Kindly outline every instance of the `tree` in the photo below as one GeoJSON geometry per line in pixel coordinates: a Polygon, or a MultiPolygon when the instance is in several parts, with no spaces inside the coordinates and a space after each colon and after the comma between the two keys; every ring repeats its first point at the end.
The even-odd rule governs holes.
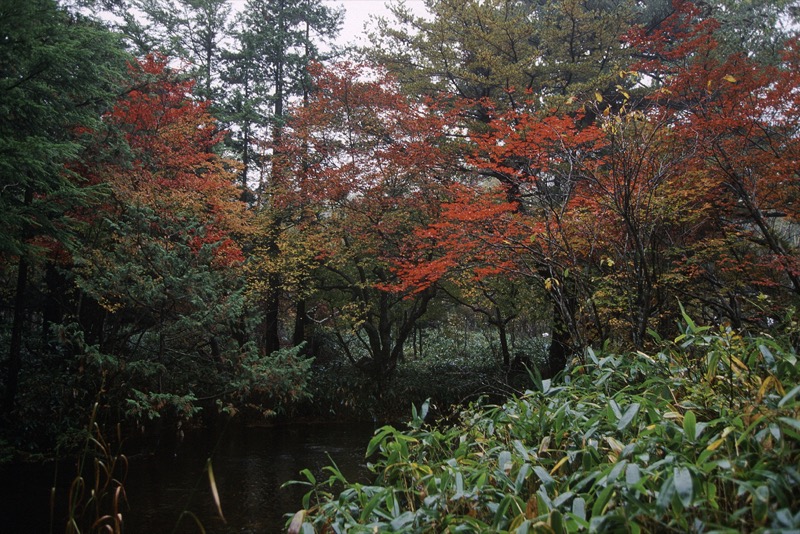
{"type": "Polygon", "coordinates": [[[618,39],[634,20],[632,6],[624,1],[603,2],[570,0],[535,2],[524,0],[493,0],[488,2],[449,0],[426,3],[431,18],[416,18],[400,4],[394,6],[393,15],[400,26],[379,19],[371,47],[363,52],[375,62],[386,65],[410,93],[439,94],[452,99],[490,99],[495,106],[513,107],[524,102],[526,92],[532,92],[542,100],[563,99],[576,93],[601,91],[605,93],[617,83],[613,77],[628,61],[628,52],[618,39]]]}
{"type": "Polygon", "coordinates": [[[700,19],[714,20],[719,26],[716,32],[716,39],[721,44],[717,52],[723,56],[742,53],[763,64],[774,64],[779,62],[785,40],[791,36],[798,17],[797,4],[792,0],[780,0],[769,2],[725,0],[693,1],[654,0],[656,1],[637,2],[637,21],[647,33],[656,31],[688,5],[694,6],[694,16],[700,19]]]}
{"type": "Polygon", "coordinates": [[[104,117],[105,129],[95,132],[99,140],[118,135],[124,142],[127,159],[107,158],[101,142],[79,162],[81,171],[91,179],[107,184],[111,190],[110,201],[88,216],[91,223],[83,237],[91,246],[73,256],[71,278],[78,296],[73,313],[78,333],[70,340],[80,369],[98,370],[102,375],[116,405],[125,407],[126,415],[150,418],[166,414],[188,419],[208,400],[267,409],[282,401],[300,397],[310,361],[285,352],[270,358],[262,357],[246,331],[242,250],[234,239],[248,235],[248,216],[234,183],[237,166],[214,151],[223,136],[209,112],[210,102],[192,99],[192,83],[169,68],[169,59],[153,54],[130,66],[130,88],[104,117]]]}
{"type": "Polygon", "coordinates": [[[762,62],[763,56],[740,53],[727,54],[725,47],[720,45],[720,25],[713,19],[699,19],[697,7],[682,1],[660,31],[652,33],[632,32],[631,42],[642,50],[643,60],[638,68],[664,83],[654,97],[660,108],[674,120],[676,134],[686,143],[691,142],[696,149],[693,165],[713,179],[716,194],[715,203],[720,206],[720,224],[730,236],[737,236],[740,245],[754,252],[752,265],[774,275],[746,277],[749,287],[730,292],[732,304],[715,306],[737,324],[742,322],[740,303],[772,285],[773,291],[784,288],[797,295],[800,288],[797,259],[798,251],[791,239],[796,232],[797,171],[794,164],[797,156],[797,115],[797,37],[789,40],[778,64],[762,62]]]}
{"type": "Polygon", "coordinates": [[[317,40],[324,42],[335,37],[341,24],[343,13],[324,6],[316,0],[248,0],[238,20],[235,34],[237,45],[228,55],[228,73],[225,78],[234,94],[229,112],[238,129],[234,133],[234,142],[245,166],[243,173],[245,184],[250,171],[254,174],[260,188],[268,188],[269,161],[263,152],[266,138],[274,141],[271,145],[278,144],[287,104],[293,98],[306,98],[311,90],[307,68],[310,63],[321,59],[317,40]]]}
{"type": "Polygon", "coordinates": [[[76,229],[75,221],[66,216],[70,209],[88,202],[96,191],[83,185],[65,165],[75,158],[88,138],[81,133],[98,123],[103,112],[115,96],[124,75],[125,56],[116,37],[96,22],[64,10],[51,0],[34,0],[30,2],[3,1],[0,7],[0,22],[5,42],[0,50],[0,107],[8,111],[0,125],[0,174],[3,185],[0,195],[0,222],[4,230],[0,245],[5,270],[16,265],[16,279],[11,330],[4,403],[6,411],[13,408],[18,390],[18,377],[23,364],[23,332],[26,315],[29,282],[34,269],[53,247],[69,245],[76,229]]]}
{"type": "Polygon", "coordinates": [[[345,353],[356,363],[359,352],[366,355],[358,364],[368,368],[381,384],[393,371],[417,320],[422,317],[435,293],[434,287],[411,291],[403,288],[394,270],[416,239],[415,230],[424,226],[436,214],[447,175],[448,157],[439,147],[445,139],[443,119],[426,108],[425,103],[411,101],[399,92],[396,82],[382,72],[343,63],[320,72],[315,80],[317,89],[306,106],[296,110],[285,133],[285,142],[281,150],[292,169],[275,198],[281,206],[292,206],[300,234],[320,236],[314,239],[323,246],[317,253],[319,299],[328,313],[321,319],[332,329],[345,353]]]}
{"type": "MultiPolygon", "coordinates": [[[[429,5],[433,20],[416,20],[400,8],[394,10],[397,18],[408,25],[405,30],[393,30],[384,21],[378,28],[376,52],[365,52],[388,65],[410,91],[436,95],[459,113],[457,121],[466,134],[461,153],[466,169],[488,183],[498,179],[511,209],[524,212],[530,199],[556,218],[545,218],[545,231],[553,230],[577,177],[569,171],[569,153],[578,154],[577,146],[568,146],[559,154],[561,129],[566,128],[566,137],[575,138],[581,128],[591,128],[596,117],[591,107],[579,112],[575,104],[601,97],[608,108],[618,107],[623,102],[618,87],[629,82],[617,74],[629,63],[631,50],[619,39],[634,21],[635,12],[630,2],[555,1],[538,3],[504,0],[489,2],[436,2],[429,5]],[[552,146],[533,148],[539,152],[533,164],[515,152],[527,142],[521,134],[515,144],[509,143],[505,149],[495,145],[507,132],[514,136],[515,120],[521,120],[552,146]],[[535,168],[552,156],[564,164],[564,173],[535,168]],[[507,112],[512,114],[498,121],[498,116],[507,112]],[[533,175],[543,175],[541,180],[528,179],[533,175]],[[541,118],[542,126],[530,126],[541,118]],[[507,119],[500,131],[493,130],[507,119]]],[[[550,356],[553,373],[562,368],[571,344],[582,345],[575,322],[576,297],[570,283],[553,294],[553,333],[550,356]]],[[[527,267],[538,281],[553,279],[552,266],[544,260],[527,267]]],[[[487,205],[473,198],[464,206],[468,213],[474,207],[487,205]]],[[[529,258],[551,258],[543,249],[529,258]]],[[[550,232],[550,243],[559,243],[556,233],[550,232]]],[[[487,188],[472,188],[474,195],[483,194],[487,188]]]]}
{"type": "MultiPolygon", "coordinates": [[[[763,286],[764,262],[751,263],[754,250],[735,245],[749,223],[758,229],[790,284],[794,270],[790,253],[760,217],[767,205],[751,208],[748,221],[731,226],[724,220],[726,210],[749,204],[742,194],[719,198],[725,183],[709,163],[744,176],[753,171],[778,178],[794,172],[762,159],[767,153],[789,163],[795,128],[778,117],[794,117],[792,81],[782,86],[784,100],[767,104],[765,79],[786,79],[792,68],[770,70],[768,50],[740,54],[741,14],[748,10],[679,2],[673,6],[606,4],[566,2],[523,3],[439,4],[432,6],[433,21],[415,20],[398,8],[396,15],[417,32],[380,27],[378,56],[385,57],[404,83],[415,90],[444,95],[448,105],[461,110],[467,141],[460,146],[465,168],[484,178],[454,188],[437,221],[421,232],[430,240],[403,266],[402,279],[420,288],[443,279],[460,279],[465,269],[480,278],[497,273],[525,276],[546,288],[554,307],[551,371],[562,369],[567,351],[595,340],[628,338],[633,347],[644,345],[648,328],[667,325],[678,298],[695,303],[698,284],[711,288],[701,299],[741,324],[741,310],[736,296],[714,299],[722,279],[737,295],[736,278],[748,280],[746,292],[763,286]],[[725,104],[742,113],[738,120],[696,103],[711,101],[718,106],[719,82],[741,90],[725,104]],[[738,83],[740,70],[730,58],[746,61],[763,77],[755,84],[738,83]],[[636,20],[646,23],[627,33],[601,33],[594,23],[613,16],[617,32],[626,32],[636,20]],[[696,266],[703,257],[715,274],[702,279],[696,266]],[[533,31],[516,33],[528,18],[541,24],[533,31]],[[737,261],[748,266],[731,278],[729,263],[737,261]],[[648,86],[631,70],[642,71],[655,81],[648,86]],[[719,140],[736,139],[721,156],[719,140]],[[710,132],[704,144],[698,143],[697,132],[710,132]],[[727,15],[722,24],[711,15],[720,13],[727,15]],[[521,94],[520,87],[532,88],[532,95],[521,94]],[[692,115],[702,110],[706,123],[692,115]],[[762,104],[742,108],[747,100],[762,104]]],[[[781,189],[771,186],[755,193],[772,205],[784,205],[769,192],[781,189]]],[[[767,41],[780,34],[757,30],[767,41]]]]}
{"type": "MultiPolygon", "coordinates": [[[[209,252],[214,258],[211,267],[230,269],[243,261],[242,251],[232,238],[247,232],[247,218],[234,183],[235,162],[225,160],[214,152],[214,146],[222,141],[222,136],[208,112],[209,103],[191,99],[192,82],[181,79],[168,68],[168,58],[151,55],[129,66],[130,88],[105,116],[104,128],[95,133],[100,138],[94,149],[86,152],[76,168],[90,180],[111,186],[111,197],[100,212],[96,211],[86,217],[99,229],[110,221],[132,217],[131,224],[141,232],[148,225],[137,223],[141,211],[151,221],[148,236],[152,231],[156,239],[173,237],[199,254],[204,247],[211,247],[209,252]],[[127,158],[108,158],[101,137],[119,136],[127,158]],[[175,220],[186,220],[188,236],[174,236],[175,220]],[[157,221],[174,230],[159,229],[157,221]]],[[[95,246],[89,254],[102,254],[103,247],[130,239],[123,230],[117,229],[118,237],[98,236],[106,242],[95,246]]],[[[86,279],[103,277],[88,260],[80,276],[86,279]]],[[[96,257],[97,268],[107,263],[96,257]]],[[[124,263],[126,253],[121,253],[117,258],[124,263]]],[[[137,254],[128,251],[132,263],[137,254]]],[[[113,271],[109,264],[104,270],[113,271]]],[[[97,341],[102,344],[102,334],[97,341]]]]}
{"type": "Polygon", "coordinates": [[[694,302],[698,287],[682,274],[685,259],[711,249],[722,235],[712,221],[721,207],[712,207],[713,183],[703,171],[692,167],[692,163],[697,147],[674,134],[673,124],[668,114],[637,109],[642,104],[600,118],[602,135],[596,147],[598,158],[579,167],[580,179],[566,206],[564,229],[574,253],[570,267],[571,276],[581,276],[585,299],[590,302],[594,325],[600,340],[613,339],[640,349],[647,343],[649,329],[668,335],[672,328],[669,321],[678,314],[678,298],[686,303],[694,302]]]}
{"type": "Polygon", "coordinates": [[[186,61],[190,67],[187,74],[196,81],[195,92],[202,98],[218,104],[224,91],[220,85],[220,77],[222,69],[222,58],[225,52],[224,40],[231,38],[231,6],[229,0],[132,0],[131,6],[122,6],[118,12],[124,22],[119,27],[132,43],[138,54],[144,55],[158,51],[168,56],[186,61]]]}
{"type": "Polygon", "coordinates": [[[213,150],[222,141],[224,133],[219,131],[215,120],[209,113],[210,102],[194,100],[191,95],[194,82],[182,78],[168,67],[169,59],[159,55],[150,55],[130,66],[130,90],[118,100],[106,117],[107,124],[124,139],[131,161],[109,162],[104,167],[86,169],[97,174],[97,178],[112,185],[115,199],[122,205],[144,205],[164,214],[182,213],[197,216],[208,223],[229,233],[243,229],[243,204],[238,201],[239,192],[234,183],[237,162],[222,157],[213,150]]]}
{"type": "Polygon", "coordinates": [[[474,147],[467,161],[480,174],[490,178],[491,195],[487,193],[487,187],[469,188],[457,199],[458,203],[444,213],[457,219],[442,221],[447,244],[459,240],[458,247],[475,259],[460,264],[481,266],[476,274],[498,269],[516,276],[523,276],[545,290],[552,307],[551,341],[545,374],[554,375],[565,367],[569,353],[584,346],[587,340],[579,321],[583,304],[580,298],[584,291],[582,278],[570,269],[576,254],[570,233],[566,232],[567,206],[583,177],[582,168],[595,166],[605,145],[602,131],[586,119],[597,114],[589,105],[589,112],[551,110],[549,114],[542,113],[536,100],[528,100],[526,106],[491,114],[485,131],[472,136],[474,147]],[[455,235],[452,228],[460,219],[470,225],[455,235]],[[494,213],[492,225],[481,221],[489,213],[494,213]]]}
{"type": "MultiPolygon", "coordinates": [[[[233,89],[229,109],[230,115],[237,124],[232,130],[231,143],[240,155],[243,163],[242,182],[255,190],[254,203],[258,210],[267,211],[258,218],[268,226],[256,235],[261,239],[252,245],[265,254],[261,260],[268,264],[275,263],[280,252],[278,242],[284,229],[281,212],[274,208],[273,195],[280,186],[284,169],[280,152],[282,131],[285,123],[287,106],[292,99],[307,99],[311,90],[308,65],[321,57],[317,42],[332,39],[338,32],[343,13],[330,8],[315,0],[249,0],[238,22],[238,49],[231,53],[228,80],[233,89]]],[[[282,292],[280,273],[266,269],[267,283],[259,287],[262,297],[263,325],[262,350],[268,354],[279,349],[281,345],[280,324],[282,292]]]]}

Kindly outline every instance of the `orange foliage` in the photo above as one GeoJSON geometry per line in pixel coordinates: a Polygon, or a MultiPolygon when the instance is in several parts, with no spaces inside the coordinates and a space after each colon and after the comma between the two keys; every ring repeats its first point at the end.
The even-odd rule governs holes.
{"type": "Polygon", "coordinates": [[[220,243],[215,250],[216,259],[222,266],[243,262],[242,252],[229,235],[246,230],[244,206],[238,199],[238,192],[234,185],[236,163],[223,159],[213,149],[222,139],[223,132],[219,131],[215,120],[208,112],[209,103],[193,100],[191,96],[192,81],[180,79],[169,70],[167,58],[150,54],[139,62],[130,65],[131,88],[105,117],[109,124],[121,133],[130,151],[131,161],[111,162],[101,171],[102,179],[112,186],[115,197],[120,203],[146,206],[165,217],[177,214],[194,216],[204,223],[206,230],[203,236],[194,236],[193,243],[199,249],[203,244],[220,243]]]}
{"type": "Polygon", "coordinates": [[[384,73],[363,65],[341,63],[324,70],[319,66],[312,68],[318,88],[310,102],[296,110],[284,134],[284,143],[279,152],[289,163],[293,172],[283,177],[285,183],[277,183],[276,207],[295,210],[306,233],[325,235],[324,246],[318,257],[331,265],[343,262],[375,260],[387,272],[377,284],[386,289],[395,289],[388,276],[388,268],[401,260],[416,238],[415,230],[435,218],[448,180],[443,170],[450,164],[440,146],[444,136],[445,123],[426,102],[413,102],[402,94],[393,80],[384,73]]]}

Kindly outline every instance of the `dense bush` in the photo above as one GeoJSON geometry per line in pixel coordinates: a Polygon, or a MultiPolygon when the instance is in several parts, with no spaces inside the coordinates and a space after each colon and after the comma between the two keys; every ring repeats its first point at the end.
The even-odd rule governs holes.
{"type": "Polygon", "coordinates": [[[560,382],[535,380],[535,389],[497,406],[474,405],[462,413],[459,424],[442,429],[423,422],[427,406],[415,411],[407,432],[387,425],[376,432],[367,449],[376,478],[374,485],[349,484],[334,465],[328,468],[330,478],[318,482],[308,470],[303,473],[310,488],[290,526],[290,532],[579,532],[642,532],[771,531],[800,528],[800,367],[794,350],[768,336],[744,338],[725,328],[698,327],[688,319],[684,333],[653,356],[639,352],[622,355],[587,353],[560,382]]]}
{"type": "Polygon", "coordinates": [[[431,406],[436,406],[439,413],[446,413],[452,405],[464,405],[483,396],[500,401],[516,391],[523,391],[530,383],[525,365],[542,365],[547,351],[547,344],[541,341],[545,338],[518,341],[516,346],[525,358],[510,368],[503,366],[500,355],[492,355],[492,342],[480,332],[471,332],[467,339],[457,339],[448,332],[434,329],[428,335],[424,350],[415,355],[410,352],[388,379],[382,382],[349,361],[341,354],[318,360],[313,367],[313,377],[308,383],[312,394],[307,406],[300,408],[310,414],[335,415],[340,418],[388,421],[406,417],[409,404],[420,404],[429,398],[431,406]]]}

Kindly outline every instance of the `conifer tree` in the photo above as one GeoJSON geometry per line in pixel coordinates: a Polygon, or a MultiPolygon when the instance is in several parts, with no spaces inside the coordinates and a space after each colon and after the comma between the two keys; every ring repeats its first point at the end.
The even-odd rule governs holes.
{"type": "Polygon", "coordinates": [[[6,323],[12,325],[8,350],[8,372],[5,383],[5,409],[13,408],[18,388],[18,378],[23,362],[23,331],[27,316],[29,284],[48,252],[61,247],[69,247],[76,223],[65,216],[70,209],[88,202],[95,189],[84,187],[65,165],[74,159],[87,139],[82,133],[100,120],[101,115],[115,96],[124,74],[126,56],[116,37],[99,23],[67,11],[51,0],[34,0],[23,2],[4,0],[0,3],[0,33],[4,38],[0,53],[0,109],[4,110],[0,126],[0,225],[3,229],[0,245],[3,270],[16,270],[12,317],[6,323]]]}

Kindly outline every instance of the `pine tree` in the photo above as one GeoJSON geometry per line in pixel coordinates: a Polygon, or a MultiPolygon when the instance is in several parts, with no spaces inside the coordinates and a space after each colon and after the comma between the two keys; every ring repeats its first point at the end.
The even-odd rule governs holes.
{"type": "Polygon", "coordinates": [[[16,268],[16,281],[5,393],[5,409],[10,410],[14,406],[23,354],[23,331],[26,314],[28,285],[40,260],[55,248],[69,246],[76,222],[64,217],[72,208],[88,202],[96,189],[82,185],[64,164],[76,158],[86,138],[81,134],[100,120],[101,113],[115,97],[124,74],[126,56],[116,37],[97,22],[68,12],[51,0],[34,0],[23,2],[3,0],[0,4],[0,33],[4,38],[0,53],[0,109],[4,110],[0,126],[0,225],[3,229],[0,246],[4,269],[16,268]]]}

